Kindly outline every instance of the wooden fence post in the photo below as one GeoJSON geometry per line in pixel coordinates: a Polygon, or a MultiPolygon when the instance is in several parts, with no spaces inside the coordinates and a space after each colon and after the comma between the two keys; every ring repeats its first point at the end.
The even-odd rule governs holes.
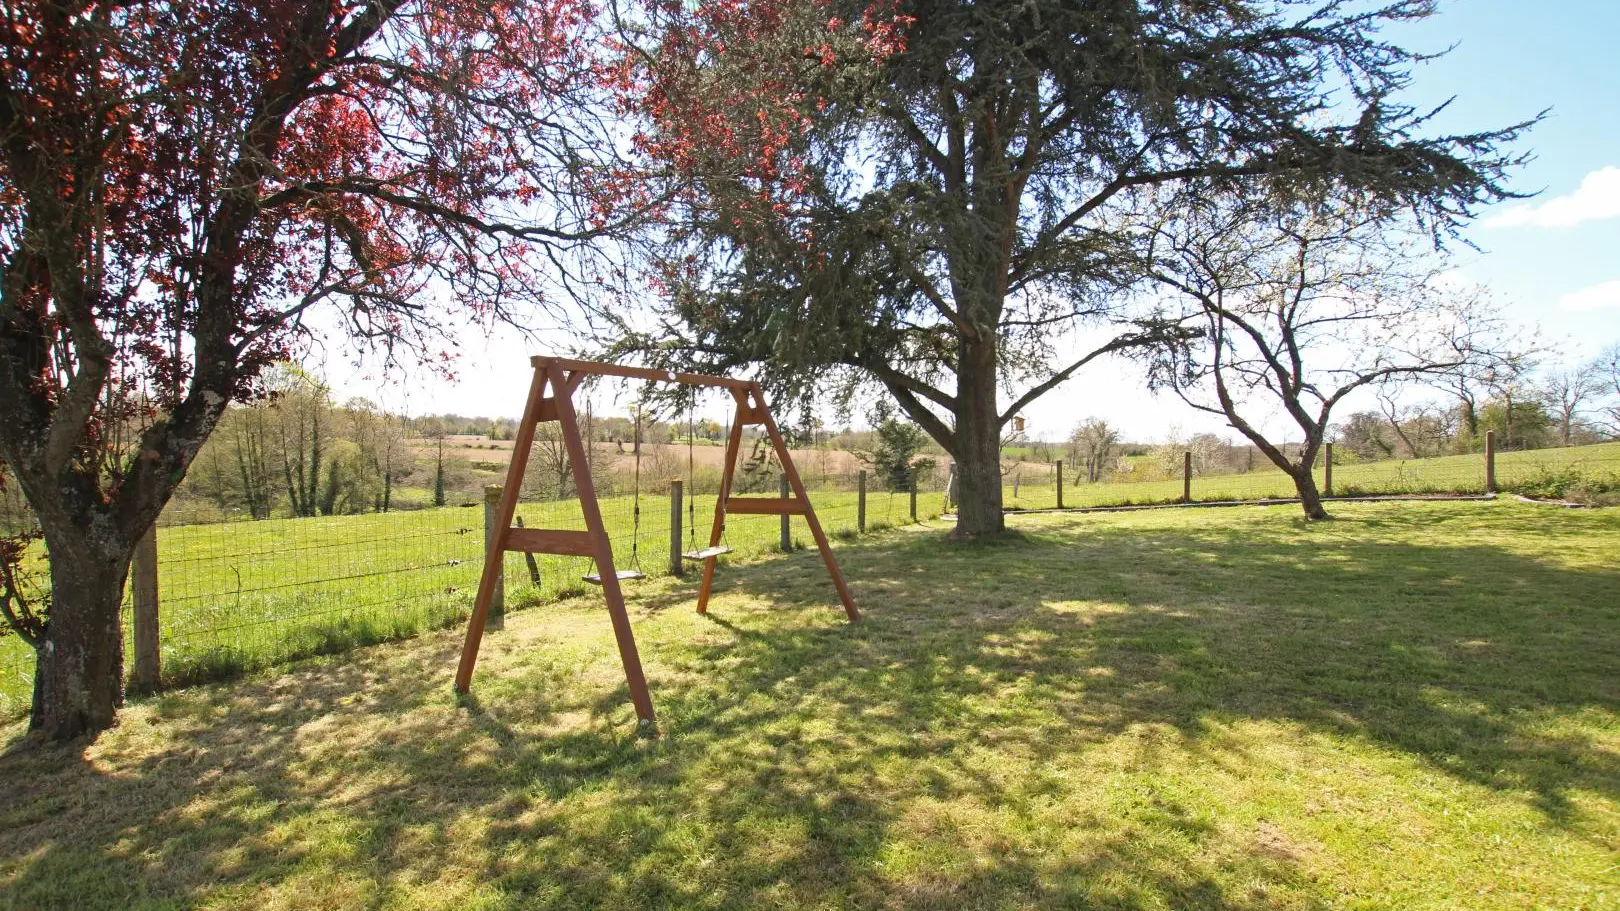
{"type": "Polygon", "coordinates": [[[867,486],[867,473],[865,469],[858,471],[858,532],[864,534],[866,530],[867,498],[866,494],[867,486]]]}
{"type": "Polygon", "coordinates": [[[1064,508],[1064,498],[1063,470],[1064,464],[1062,459],[1058,459],[1055,464],[1056,466],[1056,504],[1058,509],[1064,508]]]}
{"type": "Polygon", "coordinates": [[[670,482],[670,517],[669,566],[671,574],[678,577],[684,575],[684,563],[682,555],[682,544],[683,480],[673,478],[670,482]]]}
{"type": "Polygon", "coordinates": [[[135,655],[135,684],[142,692],[152,692],[157,688],[160,678],[160,653],[157,548],[156,527],[155,523],[137,543],[132,562],[133,615],[135,655]]]}
{"type": "MultiPolygon", "coordinates": [[[[531,582],[535,586],[541,585],[541,574],[534,553],[530,552],[524,552],[524,558],[531,582]]],[[[524,522],[521,516],[516,516],[514,524],[518,528],[524,528],[524,522]]]]}
{"type": "Polygon", "coordinates": [[[911,521],[915,524],[918,520],[917,498],[918,496],[918,482],[917,471],[914,466],[910,471],[909,496],[909,508],[911,521]]]}
{"type": "Polygon", "coordinates": [[[1192,453],[1189,451],[1184,451],[1183,468],[1183,485],[1184,489],[1182,501],[1188,503],[1192,502],[1191,493],[1192,467],[1192,453]]]}
{"type": "MultiPolygon", "coordinates": [[[[498,538],[496,525],[498,507],[503,491],[503,485],[487,485],[484,489],[484,525],[486,553],[497,544],[498,538]]],[[[504,629],[504,570],[495,580],[486,626],[492,629],[504,629]]],[[[502,565],[504,569],[504,554],[502,565]]]]}
{"type": "Polygon", "coordinates": [[[1333,494],[1333,460],[1334,444],[1330,442],[1325,443],[1324,462],[1324,491],[1326,496],[1331,497],[1333,494]]]}
{"type": "MultiPolygon", "coordinates": [[[[791,536],[790,517],[787,513],[783,513],[780,519],[780,547],[783,553],[791,552],[792,547],[791,536]]],[[[788,475],[784,472],[780,476],[780,497],[787,500],[791,497],[788,475]]]]}
{"type": "Polygon", "coordinates": [[[1484,457],[1485,461],[1485,487],[1487,493],[1497,493],[1495,465],[1495,436],[1494,431],[1488,430],[1485,437],[1484,457]]]}

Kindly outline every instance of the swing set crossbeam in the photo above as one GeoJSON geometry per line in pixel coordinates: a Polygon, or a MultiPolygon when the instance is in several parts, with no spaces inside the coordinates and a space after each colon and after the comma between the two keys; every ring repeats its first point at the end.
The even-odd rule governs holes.
{"type": "Polygon", "coordinates": [[[512,527],[506,536],[503,549],[508,552],[519,552],[592,557],[596,552],[596,544],[588,532],[571,530],[512,527]]]}
{"type": "Polygon", "coordinates": [[[686,559],[704,562],[696,610],[706,614],[718,556],[733,550],[722,543],[726,513],[803,515],[851,623],[860,616],[780,431],[767,407],[761,386],[747,380],[554,357],[531,357],[534,374],[522,419],[515,434],[513,451],[463,648],[455,682],[457,692],[468,693],[497,582],[503,573],[504,554],[510,551],[591,557],[598,571],[582,578],[602,588],[635,711],[644,724],[656,719],[619,582],[646,578],[639,568],[617,569],[589,467],[589,453],[579,425],[572,397],[585,376],[601,376],[727,389],[735,400],[736,415],[731,427],[708,547],[681,554],[686,559]],[[538,423],[558,422],[584,519],[585,531],[513,527],[517,501],[538,423]],[[762,425],[792,490],[791,498],[731,497],[744,425],[762,425]]]}
{"type": "Polygon", "coordinates": [[[725,377],[639,367],[584,360],[542,356],[532,356],[531,363],[538,371],[554,364],[566,373],[675,383],[691,386],[729,389],[744,392],[748,391],[755,385],[750,381],[725,377]]]}
{"type": "Polygon", "coordinates": [[[725,500],[725,510],[729,513],[743,515],[805,515],[809,508],[806,502],[797,498],[730,497],[725,500]]]}

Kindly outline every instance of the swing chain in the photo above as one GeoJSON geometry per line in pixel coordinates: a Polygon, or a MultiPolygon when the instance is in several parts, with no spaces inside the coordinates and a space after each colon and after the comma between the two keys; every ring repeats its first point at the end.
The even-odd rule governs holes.
{"type": "Polygon", "coordinates": [[[633,502],[632,557],[631,566],[639,572],[639,532],[641,517],[640,497],[641,455],[641,429],[642,409],[637,407],[634,429],[634,479],[633,502]]]}

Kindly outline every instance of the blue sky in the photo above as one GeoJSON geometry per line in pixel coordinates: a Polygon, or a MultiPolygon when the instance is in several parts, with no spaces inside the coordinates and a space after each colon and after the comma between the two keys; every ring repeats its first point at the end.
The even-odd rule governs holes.
{"type": "MultiPolygon", "coordinates": [[[[1434,125],[1436,132],[1471,132],[1516,123],[1551,108],[1548,117],[1521,144],[1536,157],[1512,181],[1516,190],[1540,193],[1533,199],[1493,207],[1466,235],[1480,250],[1457,247],[1457,265],[1463,279],[1491,287],[1512,318],[1539,330],[1569,360],[1584,360],[1620,338],[1620,59],[1620,0],[1442,0],[1438,16],[1388,35],[1391,40],[1425,52],[1453,51],[1418,69],[1408,100],[1430,108],[1456,96],[1434,125]]],[[[453,411],[465,414],[518,416],[528,381],[527,354],[538,353],[507,329],[488,339],[475,331],[464,335],[459,383],[444,383],[418,375],[384,389],[332,358],[325,367],[341,395],[364,395],[410,413],[453,411]]],[[[1174,427],[1184,434],[1206,430],[1236,438],[1220,419],[1191,412],[1180,401],[1147,393],[1139,369],[1122,362],[1098,364],[1027,409],[1031,430],[1041,438],[1060,439],[1079,421],[1094,414],[1118,424],[1131,441],[1163,441],[1174,427]]],[[[599,395],[598,410],[623,410],[626,400],[599,395]]]]}
{"type": "Polygon", "coordinates": [[[1536,157],[1514,181],[1517,189],[1542,192],[1533,201],[1496,206],[1468,235],[1483,251],[1458,256],[1465,277],[1495,289],[1519,319],[1539,323],[1549,340],[1576,358],[1592,355],[1606,343],[1620,341],[1620,68],[1616,58],[1620,35],[1620,3],[1615,0],[1449,0],[1436,17],[1409,29],[1411,47],[1437,51],[1455,43],[1454,51],[1420,69],[1410,97],[1422,104],[1435,104],[1455,94],[1456,100],[1436,124],[1441,130],[1462,131],[1527,119],[1546,107],[1552,112],[1524,141],[1536,157]]]}

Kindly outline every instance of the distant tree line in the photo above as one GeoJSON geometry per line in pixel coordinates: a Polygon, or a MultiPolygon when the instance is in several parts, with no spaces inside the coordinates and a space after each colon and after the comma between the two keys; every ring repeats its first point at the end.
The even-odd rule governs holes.
{"type": "Polygon", "coordinates": [[[1415,397],[1410,389],[1380,389],[1376,397],[1378,409],[1354,412],[1335,428],[1340,450],[1362,460],[1421,458],[1481,451],[1486,433],[1493,433],[1498,450],[1524,450],[1592,444],[1620,438],[1620,346],[1617,342],[1591,361],[1537,364],[1542,353],[1531,345],[1482,370],[1449,375],[1436,385],[1442,396],[1415,397]]]}
{"type": "MultiPolygon", "coordinates": [[[[1482,451],[1486,433],[1494,433],[1496,447],[1502,451],[1588,445],[1620,439],[1620,343],[1612,345],[1591,361],[1538,364],[1544,352],[1534,342],[1517,350],[1506,349],[1482,368],[1445,372],[1425,383],[1387,383],[1375,389],[1376,408],[1359,410],[1331,425],[1326,436],[1336,444],[1335,458],[1341,462],[1429,458],[1482,451]]],[[[1065,457],[1073,484],[1150,475],[1179,476],[1184,453],[1191,452],[1194,476],[1253,471],[1259,448],[1246,442],[1234,443],[1212,432],[1184,436],[1173,427],[1160,444],[1124,441],[1120,428],[1097,416],[1078,421],[1066,441],[1021,440],[1003,456],[1047,463],[1065,457]],[[1131,458],[1149,455],[1146,463],[1131,458]]],[[[1297,456],[1300,442],[1277,442],[1277,446],[1297,456]]]]}
{"type": "MultiPolygon", "coordinates": [[[[361,397],[334,403],[330,388],[317,377],[286,365],[269,374],[271,395],[252,404],[228,408],[214,434],[200,452],[179,497],[211,503],[222,513],[262,519],[275,515],[308,516],[390,511],[396,504],[396,492],[419,467],[410,422],[361,397]]],[[[441,445],[437,471],[442,484],[444,465],[441,445]]]]}

